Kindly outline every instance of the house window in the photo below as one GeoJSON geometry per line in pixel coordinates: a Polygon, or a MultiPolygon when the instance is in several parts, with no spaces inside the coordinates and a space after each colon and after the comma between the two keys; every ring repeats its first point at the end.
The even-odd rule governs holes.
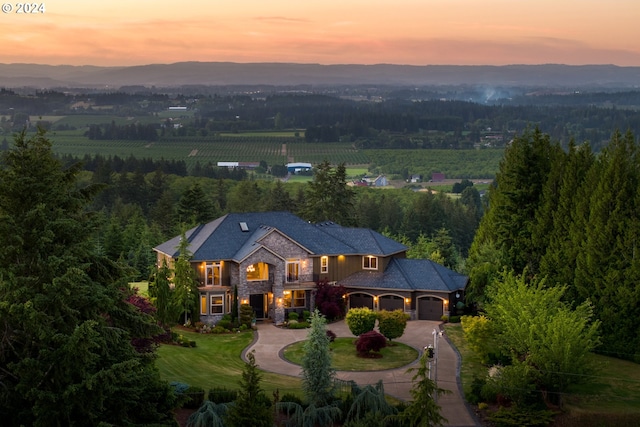
{"type": "Polygon", "coordinates": [[[374,256],[364,256],[363,259],[363,269],[373,270],[377,270],[378,268],[378,258],[374,256]]]}
{"type": "Polygon", "coordinates": [[[223,313],[223,296],[221,295],[212,295],[211,298],[211,303],[210,307],[211,307],[210,313],[213,314],[219,314],[223,313]]]}
{"type": "Polygon", "coordinates": [[[260,262],[248,266],[246,270],[247,274],[247,281],[264,281],[268,280],[268,264],[260,262]]]}
{"type": "Polygon", "coordinates": [[[286,263],[286,275],[287,273],[286,280],[288,282],[295,282],[299,281],[300,261],[299,259],[288,259],[286,263]]]}
{"type": "Polygon", "coordinates": [[[210,286],[221,286],[221,263],[207,263],[205,270],[205,285],[210,286]]]}
{"type": "Polygon", "coordinates": [[[226,312],[229,313],[231,312],[232,302],[232,295],[228,293],[227,292],[227,297],[226,312]]]}
{"type": "Polygon", "coordinates": [[[207,313],[207,299],[206,295],[201,295],[200,304],[200,314],[202,315],[206,315],[207,313]]]}
{"type": "Polygon", "coordinates": [[[292,291],[284,291],[283,304],[285,308],[300,307],[306,307],[305,290],[294,290],[292,291]]]}
{"type": "Polygon", "coordinates": [[[323,273],[328,273],[328,257],[326,256],[322,256],[320,260],[320,272],[323,273]]]}

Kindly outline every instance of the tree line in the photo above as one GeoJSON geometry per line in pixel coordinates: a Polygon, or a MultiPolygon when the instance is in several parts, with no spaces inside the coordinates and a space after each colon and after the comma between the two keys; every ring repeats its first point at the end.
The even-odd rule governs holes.
{"type": "Polygon", "coordinates": [[[530,129],[518,138],[507,148],[493,187],[489,191],[488,210],[482,219],[472,244],[467,262],[471,281],[467,297],[480,304],[487,299],[486,290],[504,268],[530,280],[546,278],[546,287],[565,286],[564,301],[575,307],[589,300],[593,305],[595,317],[601,321],[602,345],[596,350],[605,354],[636,361],[640,359],[640,299],[637,289],[640,272],[638,249],[640,230],[640,147],[634,134],[615,132],[607,145],[599,155],[594,154],[589,144],[571,143],[567,151],[539,129],[530,129]]]}

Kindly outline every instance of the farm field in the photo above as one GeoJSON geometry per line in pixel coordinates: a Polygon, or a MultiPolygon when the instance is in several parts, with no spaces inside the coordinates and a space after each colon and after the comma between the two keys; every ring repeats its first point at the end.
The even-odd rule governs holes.
{"type": "MultiPolygon", "coordinates": [[[[204,164],[222,161],[257,162],[264,160],[270,165],[294,162],[305,162],[316,164],[326,160],[333,164],[342,163],[358,171],[349,171],[349,177],[384,174],[391,180],[402,180],[403,174],[422,174],[424,186],[434,172],[444,173],[447,179],[485,179],[490,180],[494,177],[503,154],[501,149],[466,150],[418,149],[407,150],[357,149],[349,142],[317,143],[305,142],[302,138],[293,136],[296,131],[260,132],[229,134],[219,134],[207,136],[162,137],[155,142],[128,140],[89,140],[84,134],[83,126],[105,116],[62,116],[55,124],[67,124],[79,129],[50,132],[54,152],[63,155],[71,155],[82,159],[86,154],[93,155],[146,158],[184,161],[189,169],[197,163],[204,164]]],[[[119,118],[116,123],[127,123],[126,118],[119,118]]],[[[301,181],[309,180],[302,176],[301,181]]]]}

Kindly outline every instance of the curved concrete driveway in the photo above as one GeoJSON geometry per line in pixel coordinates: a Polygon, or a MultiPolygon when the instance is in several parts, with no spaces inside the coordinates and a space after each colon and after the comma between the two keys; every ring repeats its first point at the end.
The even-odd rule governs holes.
{"type": "MultiPolygon", "coordinates": [[[[437,382],[439,387],[452,392],[439,397],[438,403],[442,409],[442,414],[448,421],[446,426],[468,427],[480,425],[463,400],[459,384],[459,356],[444,337],[438,340],[438,357],[437,382]]],[[[270,323],[259,323],[257,329],[257,339],[245,351],[254,351],[256,362],[261,370],[297,377],[301,377],[301,367],[284,360],[281,356],[283,348],[292,343],[306,339],[308,330],[291,330],[277,327],[270,323]]],[[[410,365],[400,368],[381,371],[355,372],[337,371],[337,377],[344,380],[352,380],[361,386],[375,384],[381,379],[384,384],[384,388],[386,393],[399,399],[407,401],[411,400],[412,377],[414,373],[406,373],[408,368],[417,366],[417,360],[410,365]]],[[[418,350],[421,354],[424,347],[433,343],[433,328],[439,329],[440,322],[415,320],[408,322],[404,335],[397,340],[418,350]]],[[[328,329],[332,330],[339,337],[354,337],[349,330],[344,321],[328,324],[328,329]]]]}

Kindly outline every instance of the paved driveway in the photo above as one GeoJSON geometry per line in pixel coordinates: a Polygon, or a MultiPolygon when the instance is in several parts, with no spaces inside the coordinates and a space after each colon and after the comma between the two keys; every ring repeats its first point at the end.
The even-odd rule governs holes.
{"type": "MultiPolygon", "coordinates": [[[[459,356],[444,337],[438,339],[438,355],[437,382],[439,387],[451,391],[451,393],[440,397],[438,403],[442,409],[442,414],[448,421],[447,426],[467,427],[480,425],[463,400],[458,380],[459,364],[459,356]]],[[[297,377],[301,376],[301,367],[286,361],[282,358],[282,349],[292,343],[306,339],[308,330],[292,330],[279,328],[270,323],[258,323],[257,340],[244,351],[255,351],[256,362],[262,370],[297,377]]],[[[352,380],[361,385],[376,384],[379,380],[383,380],[385,392],[392,396],[405,401],[411,400],[412,377],[414,373],[406,373],[408,368],[417,366],[417,360],[405,367],[381,371],[355,372],[337,371],[337,377],[346,380],[352,380]]],[[[417,320],[408,322],[403,336],[396,341],[412,346],[422,354],[423,348],[434,342],[433,329],[439,330],[440,322],[417,320]]],[[[344,321],[328,324],[328,329],[332,330],[339,337],[354,337],[349,330],[344,321]]]]}

